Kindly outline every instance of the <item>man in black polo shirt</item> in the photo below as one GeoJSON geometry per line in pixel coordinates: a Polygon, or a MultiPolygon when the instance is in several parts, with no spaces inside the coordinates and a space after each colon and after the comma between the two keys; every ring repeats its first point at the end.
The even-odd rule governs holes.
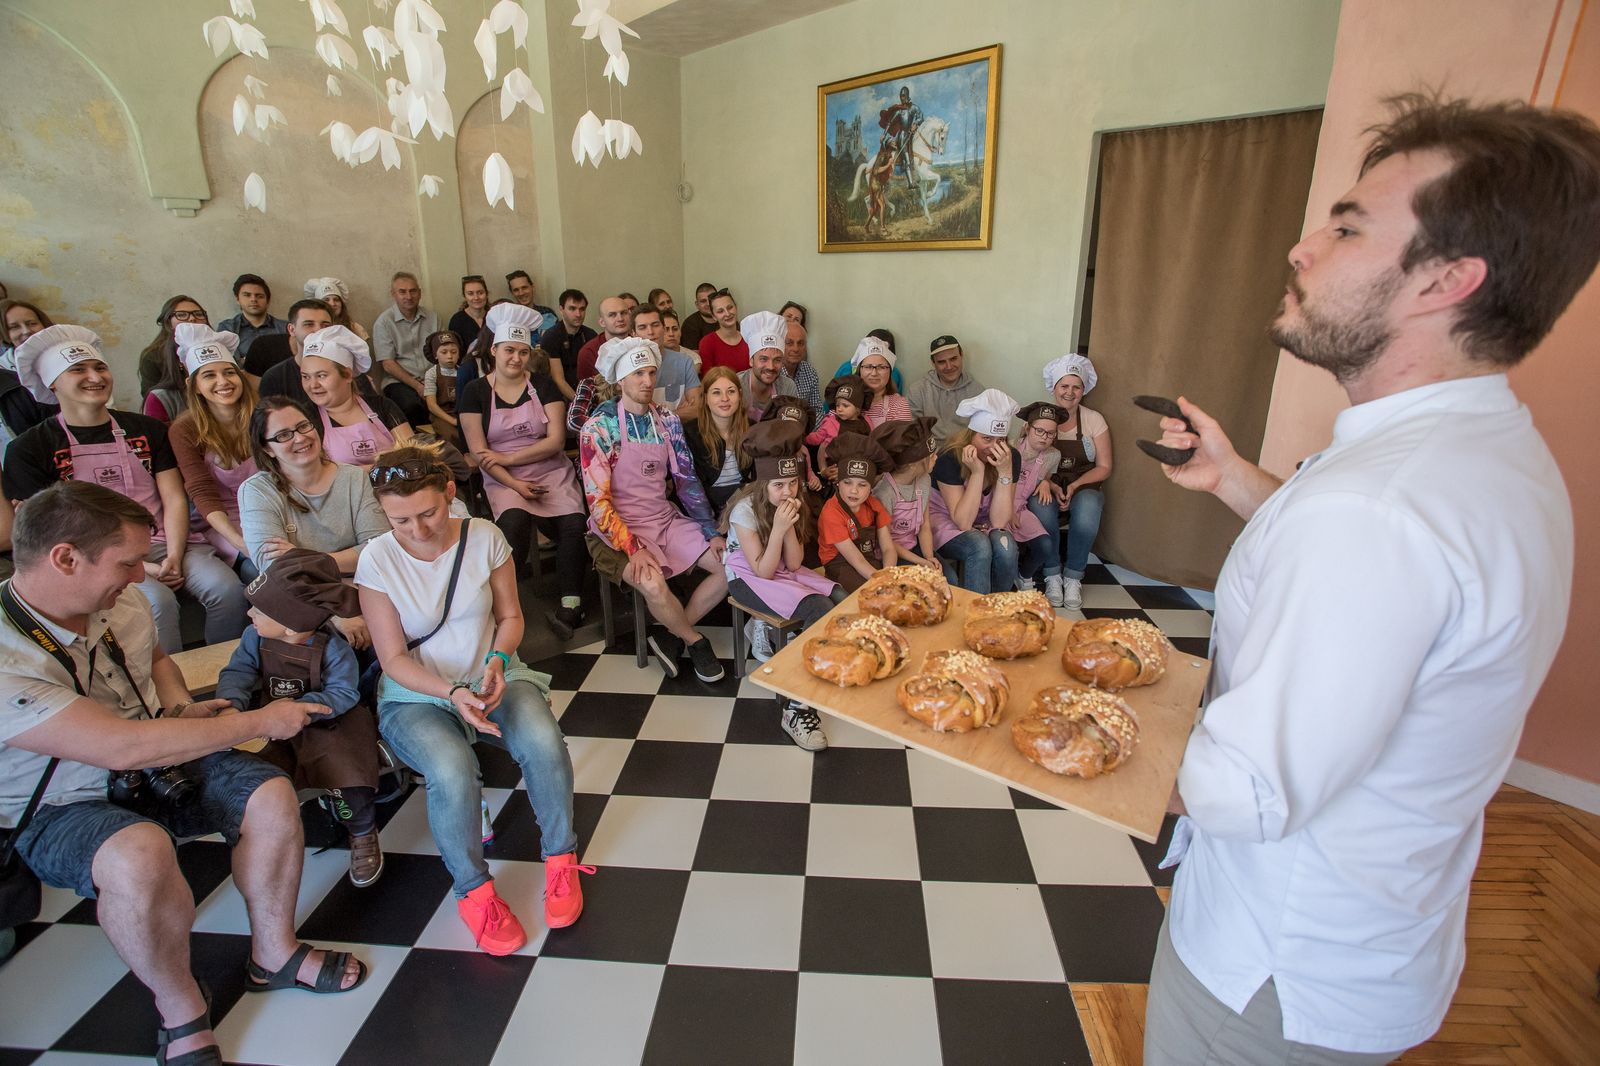
{"type": "Polygon", "coordinates": [[[579,353],[589,341],[597,336],[596,331],[584,324],[588,302],[583,292],[569,288],[561,293],[559,299],[559,322],[541,335],[538,347],[560,365],[561,375],[552,374],[558,389],[570,403],[580,379],[577,366],[579,353]]]}

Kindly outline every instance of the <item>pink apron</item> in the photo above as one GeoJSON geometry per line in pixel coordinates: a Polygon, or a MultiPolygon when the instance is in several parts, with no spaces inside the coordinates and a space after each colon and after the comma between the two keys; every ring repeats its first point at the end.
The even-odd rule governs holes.
{"type": "Polygon", "coordinates": [[[918,550],[918,540],[926,505],[925,489],[916,487],[912,499],[901,498],[899,484],[891,481],[895,495],[895,504],[890,516],[890,529],[892,539],[898,547],[914,551],[918,550]]]}
{"type": "MultiPolygon", "coordinates": [[[[635,540],[652,550],[667,577],[691,571],[708,547],[708,540],[697,523],[678,510],[668,497],[665,481],[671,475],[673,459],[670,444],[630,441],[628,435],[628,415],[619,402],[617,410],[619,437],[616,458],[611,471],[611,503],[635,540]]],[[[598,534],[591,512],[589,530],[598,534]]],[[[665,436],[656,423],[656,436],[665,436]]],[[[654,409],[649,416],[655,422],[654,409]]]]}
{"type": "Polygon", "coordinates": [[[804,567],[793,570],[780,566],[770,578],[763,578],[755,574],[743,550],[731,550],[724,559],[725,569],[730,581],[735,578],[743,580],[771,613],[789,619],[802,600],[812,594],[829,596],[837,584],[834,580],[804,567]]]}
{"type": "MultiPolygon", "coordinates": [[[[143,506],[150,514],[154,524],[153,541],[164,543],[166,539],[164,528],[164,505],[154,478],[125,440],[126,434],[115,418],[111,418],[113,441],[105,444],[82,444],[74,438],[63,416],[59,414],[55,417],[67,438],[73,467],[73,480],[88,482],[118,492],[143,506]]],[[[203,539],[198,532],[191,531],[187,543],[202,543],[203,539]]]]}
{"type": "MultiPolygon", "coordinates": [[[[222,493],[225,512],[235,528],[239,529],[240,517],[237,495],[238,488],[246,478],[256,473],[256,466],[253,458],[248,458],[230,469],[221,466],[214,453],[207,452],[206,462],[222,493]]],[[[219,557],[231,566],[240,554],[227,539],[208,525],[203,525],[202,536],[216,551],[219,557]]]]}
{"type": "MultiPolygon", "coordinates": [[[[483,478],[484,488],[494,516],[498,518],[506,509],[519,508],[542,517],[553,517],[584,512],[584,501],[572,463],[563,453],[558,452],[542,460],[507,468],[511,476],[548,489],[544,496],[528,500],[487,473],[483,478]]],[[[485,426],[485,438],[489,450],[506,453],[522,450],[545,438],[548,431],[548,417],[530,389],[525,400],[513,409],[500,408],[492,385],[489,391],[489,410],[485,426]]]]}
{"type": "Polygon", "coordinates": [[[352,426],[333,426],[326,408],[319,408],[323,431],[323,445],[327,456],[335,462],[370,468],[380,453],[394,446],[395,437],[362,398],[358,394],[355,398],[366,418],[352,426]]]}
{"type": "MultiPolygon", "coordinates": [[[[934,543],[936,550],[966,531],[957,525],[946,504],[942,494],[934,485],[930,492],[929,509],[934,543]]],[[[973,529],[981,529],[987,527],[992,496],[992,490],[982,496],[978,510],[973,522],[973,529]]]]}
{"type": "Polygon", "coordinates": [[[1019,477],[1015,485],[1015,516],[1010,527],[1018,542],[1027,542],[1047,534],[1043,525],[1027,506],[1028,501],[1040,482],[1045,456],[1041,455],[1031,460],[1021,457],[1019,477]]]}

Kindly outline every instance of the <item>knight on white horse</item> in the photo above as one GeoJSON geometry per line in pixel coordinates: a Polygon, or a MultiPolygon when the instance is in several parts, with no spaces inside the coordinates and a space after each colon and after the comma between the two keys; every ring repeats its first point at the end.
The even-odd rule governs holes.
{"type": "MultiPolygon", "coordinates": [[[[867,177],[866,187],[868,211],[866,229],[870,232],[875,220],[880,232],[885,224],[885,206],[891,215],[895,206],[889,202],[886,193],[896,162],[904,163],[908,182],[916,195],[926,220],[932,221],[929,207],[942,198],[945,183],[933,165],[933,157],[945,154],[948,137],[948,123],[940,117],[929,117],[907,132],[903,142],[886,134],[878,155],[873,161],[861,164],[857,169],[849,202],[855,202],[860,197],[863,174],[867,177]]],[[[909,103],[907,90],[902,90],[902,103],[909,103]]]]}

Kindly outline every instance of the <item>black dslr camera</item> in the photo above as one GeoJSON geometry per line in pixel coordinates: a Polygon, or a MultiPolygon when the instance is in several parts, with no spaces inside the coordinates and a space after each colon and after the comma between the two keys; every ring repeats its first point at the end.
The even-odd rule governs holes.
{"type": "Polygon", "coordinates": [[[185,774],[181,767],[175,766],[118,771],[108,773],[107,795],[110,802],[137,813],[147,814],[164,809],[171,810],[182,808],[193,802],[198,792],[197,782],[185,774]]]}

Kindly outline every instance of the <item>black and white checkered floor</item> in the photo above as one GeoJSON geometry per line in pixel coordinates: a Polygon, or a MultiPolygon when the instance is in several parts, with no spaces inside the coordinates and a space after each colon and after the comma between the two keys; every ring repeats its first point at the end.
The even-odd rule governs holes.
{"type": "MultiPolygon", "coordinates": [[[[294,1064],[655,1063],[1090,1063],[1069,984],[1147,981],[1163,906],[1151,886],[1170,880],[1154,870],[1161,850],[826,716],[830,749],[811,756],[782,734],[771,695],[732,676],[715,686],[633,665],[631,635],[613,649],[597,643],[544,660],[575,767],[580,855],[600,872],[583,880],[587,909],[574,928],[544,929],[539,835],[515,766],[498,750],[479,748],[497,836],[488,851],[499,889],[527,926],[531,941],[519,955],[494,959],[475,950],[460,923],[427,824],[420,790],[384,811],[387,869],[379,884],[360,892],[345,880],[346,852],[309,848],[296,918],[302,939],[357,951],[373,970],[367,983],[347,996],[242,995],[248,930],[223,843],[199,840],[179,850],[199,908],[193,941],[194,968],[213,989],[216,1032],[229,1062],[294,1064]]],[[[47,888],[42,920],[21,929],[19,952],[0,968],[0,1066],[149,1061],[157,1023],[149,994],[132,978],[95,925],[93,904],[47,888]]],[[[1206,654],[1211,595],[1151,582],[1117,567],[1094,564],[1086,580],[1083,615],[1145,617],[1161,626],[1183,651],[1206,654]]],[[[727,625],[707,629],[726,662],[732,651],[727,625]]]]}

